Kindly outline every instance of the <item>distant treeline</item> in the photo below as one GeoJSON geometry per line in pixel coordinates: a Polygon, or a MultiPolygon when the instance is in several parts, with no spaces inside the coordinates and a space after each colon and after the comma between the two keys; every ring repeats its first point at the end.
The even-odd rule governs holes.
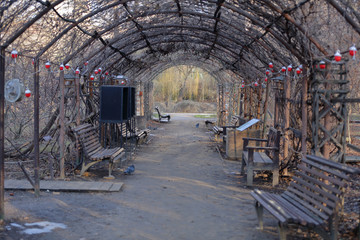
{"type": "Polygon", "coordinates": [[[184,65],[181,65],[167,69],[163,72],[155,79],[154,84],[154,100],[158,102],[165,102],[169,101],[178,102],[184,100],[191,100],[201,102],[216,102],[217,89],[217,85],[216,81],[210,74],[199,68],[192,66],[184,65]]]}

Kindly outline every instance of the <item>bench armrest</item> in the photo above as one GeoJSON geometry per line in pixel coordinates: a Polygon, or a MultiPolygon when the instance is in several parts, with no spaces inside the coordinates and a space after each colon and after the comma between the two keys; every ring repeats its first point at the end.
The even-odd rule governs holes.
{"type": "Polygon", "coordinates": [[[251,149],[256,150],[279,150],[279,148],[277,147],[267,147],[253,146],[247,146],[246,148],[247,150],[251,149]]]}
{"type": "Polygon", "coordinates": [[[269,141],[266,139],[252,138],[243,138],[243,140],[254,141],[258,141],[265,142],[269,141]]]}

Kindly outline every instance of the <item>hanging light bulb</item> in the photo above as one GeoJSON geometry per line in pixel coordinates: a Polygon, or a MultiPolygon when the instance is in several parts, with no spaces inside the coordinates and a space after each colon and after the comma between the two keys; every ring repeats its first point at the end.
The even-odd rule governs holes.
{"type": "Polygon", "coordinates": [[[324,61],[320,61],[319,65],[320,69],[325,69],[326,67],[326,65],[324,61]]]}
{"type": "Polygon", "coordinates": [[[354,57],[353,58],[353,60],[355,60],[355,56],[357,52],[356,46],[354,44],[353,46],[349,48],[349,52],[350,56],[354,57]]]}
{"type": "Polygon", "coordinates": [[[98,69],[99,74],[100,72],[101,74],[102,69],[100,66],[98,69]]]}
{"type": "Polygon", "coordinates": [[[59,67],[59,68],[62,72],[64,69],[64,65],[62,63],[59,67]]]}
{"type": "Polygon", "coordinates": [[[11,57],[16,60],[18,56],[18,53],[16,49],[13,49],[11,52],[11,57]]]}
{"type": "Polygon", "coordinates": [[[273,63],[271,61],[269,64],[269,68],[273,68],[273,63]]]}
{"type": "Polygon", "coordinates": [[[337,50],[335,54],[334,53],[334,58],[336,62],[342,61],[341,60],[342,57],[340,51],[341,50],[337,50]]]}
{"type": "Polygon", "coordinates": [[[94,80],[94,75],[91,75],[90,78],[90,80],[94,80]]]}
{"type": "Polygon", "coordinates": [[[67,62],[67,64],[65,64],[65,68],[68,69],[70,68],[70,66],[67,62]]]}
{"type": "Polygon", "coordinates": [[[75,74],[80,74],[80,70],[81,69],[77,68],[76,67],[75,74]]]}
{"type": "Polygon", "coordinates": [[[48,60],[45,64],[45,68],[48,69],[50,69],[51,65],[51,64],[48,60]]]}
{"type": "Polygon", "coordinates": [[[25,91],[25,95],[28,99],[31,95],[31,91],[28,89],[26,89],[25,91]]]}
{"type": "Polygon", "coordinates": [[[292,71],[292,65],[291,64],[287,67],[287,71],[290,72],[292,71]]]}
{"type": "Polygon", "coordinates": [[[285,66],[283,66],[281,70],[281,72],[286,72],[286,70],[287,70],[285,66]]]}
{"type": "Polygon", "coordinates": [[[301,69],[299,67],[296,69],[296,73],[299,75],[301,73],[301,69]]]}

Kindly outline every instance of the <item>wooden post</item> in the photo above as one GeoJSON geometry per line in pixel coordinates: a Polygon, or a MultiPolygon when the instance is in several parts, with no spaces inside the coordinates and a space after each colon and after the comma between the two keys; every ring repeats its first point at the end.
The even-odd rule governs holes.
{"type": "Polygon", "coordinates": [[[39,60],[37,57],[34,62],[34,136],[33,140],[34,144],[34,165],[35,191],[35,196],[40,196],[40,190],[39,169],[39,96],[39,78],[40,80],[39,73],[39,60]]]}
{"type": "Polygon", "coordinates": [[[250,121],[252,117],[252,90],[251,92],[252,88],[251,86],[249,89],[249,94],[248,109],[248,117],[250,121]]]}
{"type": "Polygon", "coordinates": [[[59,115],[60,129],[59,141],[60,151],[60,178],[63,179],[65,178],[65,168],[64,170],[65,160],[64,152],[65,150],[65,92],[64,75],[64,71],[60,71],[60,111],[59,115]]]}
{"type": "Polygon", "coordinates": [[[6,47],[2,46],[1,45],[0,58],[0,225],[2,224],[5,217],[4,200],[4,177],[5,173],[4,168],[4,160],[5,156],[4,151],[4,133],[5,129],[4,122],[4,111],[5,101],[4,96],[5,74],[5,51],[6,47]]]}
{"type": "MultiPolygon", "coordinates": [[[[257,109],[257,113],[256,118],[259,119],[260,119],[261,112],[261,108],[262,94],[262,88],[260,84],[261,83],[259,83],[257,91],[258,101],[257,109]]],[[[258,130],[259,126],[258,124],[256,128],[257,128],[258,130]]]]}
{"type": "Polygon", "coordinates": [[[248,98],[247,89],[245,88],[243,88],[244,93],[243,102],[243,117],[246,118],[247,116],[247,110],[248,104],[247,100],[248,98]]]}
{"type": "Polygon", "coordinates": [[[301,148],[303,156],[305,156],[307,152],[307,145],[306,147],[307,140],[306,142],[307,134],[307,97],[308,85],[307,87],[308,80],[307,73],[307,69],[304,69],[303,77],[302,82],[302,127],[301,134],[302,148],[301,148]]]}
{"type": "MultiPolygon", "coordinates": [[[[284,119],[283,131],[284,135],[284,158],[285,160],[288,156],[289,138],[289,136],[288,131],[290,119],[290,93],[291,95],[290,83],[291,79],[290,76],[286,76],[284,84],[284,119]]],[[[288,174],[287,173],[287,169],[285,167],[284,171],[284,175],[288,174]]]]}
{"type": "MultiPolygon", "coordinates": [[[[75,82],[76,100],[76,125],[79,126],[81,121],[80,110],[80,83],[79,74],[75,74],[75,82]]],[[[80,144],[78,139],[76,139],[76,162],[77,164],[80,163],[80,144]]]]}
{"type": "MultiPolygon", "coordinates": [[[[324,132],[325,138],[328,138],[329,136],[330,135],[326,133],[329,132],[330,132],[332,127],[331,120],[330,112],[332,112],[328,110],[332,107],[328,105],[327,105],[324,107],[326,112],[327,111],[328,111],[325,116],[324,119],[324,126],[326,131],[324,132]]],[[[330,157],[330,140],[328,140],[323,146],[322,153],[324,158],[329,159],[330,157]]],[[[326,81],[324,85],[326,91],[330,89],[330,86],[328,82],[326,82],[330,79],[330,75],[329,72],[331,68],[327,63],[326,68],[326,78],[325,76],[326,81]]],[[[330,100],[330,97],[328,93],[325,94],[326,99],[330,100]]]]}
{"type": "Polygon", "coordinates": [[[267,115],[268,104],[269,92],[269,87],[270,85],[268,80],[266,83],[266,90],[265,97],[264,108],[263,125],[262,137],[264,138],[265,136],[266,131],[267,115]]]}

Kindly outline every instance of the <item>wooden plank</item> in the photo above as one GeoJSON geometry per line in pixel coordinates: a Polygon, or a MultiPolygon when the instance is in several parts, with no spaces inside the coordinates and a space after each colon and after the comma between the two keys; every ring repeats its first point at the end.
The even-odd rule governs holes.
{"type": "Polygon", "coordinates": [[[303,159],[302,162],[306,163],[321,170],[322,171],[332,174],[338,177],[343,179],[347,180],[351,179],[348,176],[341,172],[336,169],[333,169],[326,167],[326,165],[316,163],[307,159],[303,159]]]}
{"type": "Polygon", "coordinates": [[[326,175],[320,171],[313,169],[308,168],[305,164],[299,164],[297,168],[307,173],[309,173],[313,175],[317,176],[341,187],[345,187],[346,183],[336,178],[331,177],[327,175],[326,175]]]}
{"type": "Polygon", "coordinates": [[[332,209],[328,208],[329,204],[325,205],[323,205],[323,201],[321,200],[327,200],[315,194],[292,182],[288,188],[287,190],[296,194],[303,199],[308,201],[310,203],[326,212],[328,215],[332,214],[332,209]]]}
{"type": "MultiPolygon", "coordinates": [[[[59,191],[93,191],[110,192],[114,192],[122,190],[123,183],[119,182],[120,183],[106,182],[94,182],[72,181],[40,181],[40,190],[59,191]]],[[[25,180],[5,180],[5,189],[10,190],[29,190],[33,189],[30,183],[25,180]]]]}
{"type": "Polygon", "coordinates": [[[319,210],[320,209],[315,208],[311,205],[296,195],[288,191],[286,191],[281,195],[294,205],[295,205],[296,203],[297,207],[302,207],[302,209],[304,212],[306,208],[307,209],[316,215],[313,215],[309,213],[307,214],[313,217],[313,218],[317,217],[319,219],[316,221],[320,222],[324,222],[322,221],[325,220],[326,220],[330,217],[319,210]],[[322,220],[320,219],[324,219],[322,220]]]}
{"type": "MultiPolygon", "coordinates": [[[[356,168],[349,167],[344,164],[328,160],[324,158],[318,157],[320,156],[307,155],[306,157],[307,159],[315,161],[321,164],[326,165],[330,167],[335,168],[344,172],[344,173],[351,174],[356,174],[360,173],[360,170],[356,168]]],[[[348,178],[343,178],[346,179],[348,178]]]]}
{"type": "Polygon", "coordinates": [[[339,195],[343,192],[339,189],[334,187],[329,184],[327,184],[324,182],[310,176],[305,174],[305,173],[298,171],[295,173],[300,176],[302,178],[310,182],[323,187],[334,194],[339,195]]]}
{"type": "Polygon", "coordinates": [[[276,209],[261,197],[261,192],[260,195],[253,191],[250,194],[253,196],[256,201],[257,201],[267,210],[275,217],[281,222],[283,223],[287,222],[287,221],[286,217],[285,217],[279,213],[276,209]]]}
{"type": "Polygon", "coordinates": [[[287,211],[291,212],[294,217],[294,221],[297,222],[301,223],[300,224],[305,226],[306,225],[313,226],[318,225],[322,222],[319,222],[315,219],[308,215],[301,209],[297,208],[300,207],[295,205],[297,204],[291,204],[293,203],[289,202],[281,196],[276,194],[272,194],[272,196],[274,200],[282,203],[283,207],[287,209],[287,211]]]}

